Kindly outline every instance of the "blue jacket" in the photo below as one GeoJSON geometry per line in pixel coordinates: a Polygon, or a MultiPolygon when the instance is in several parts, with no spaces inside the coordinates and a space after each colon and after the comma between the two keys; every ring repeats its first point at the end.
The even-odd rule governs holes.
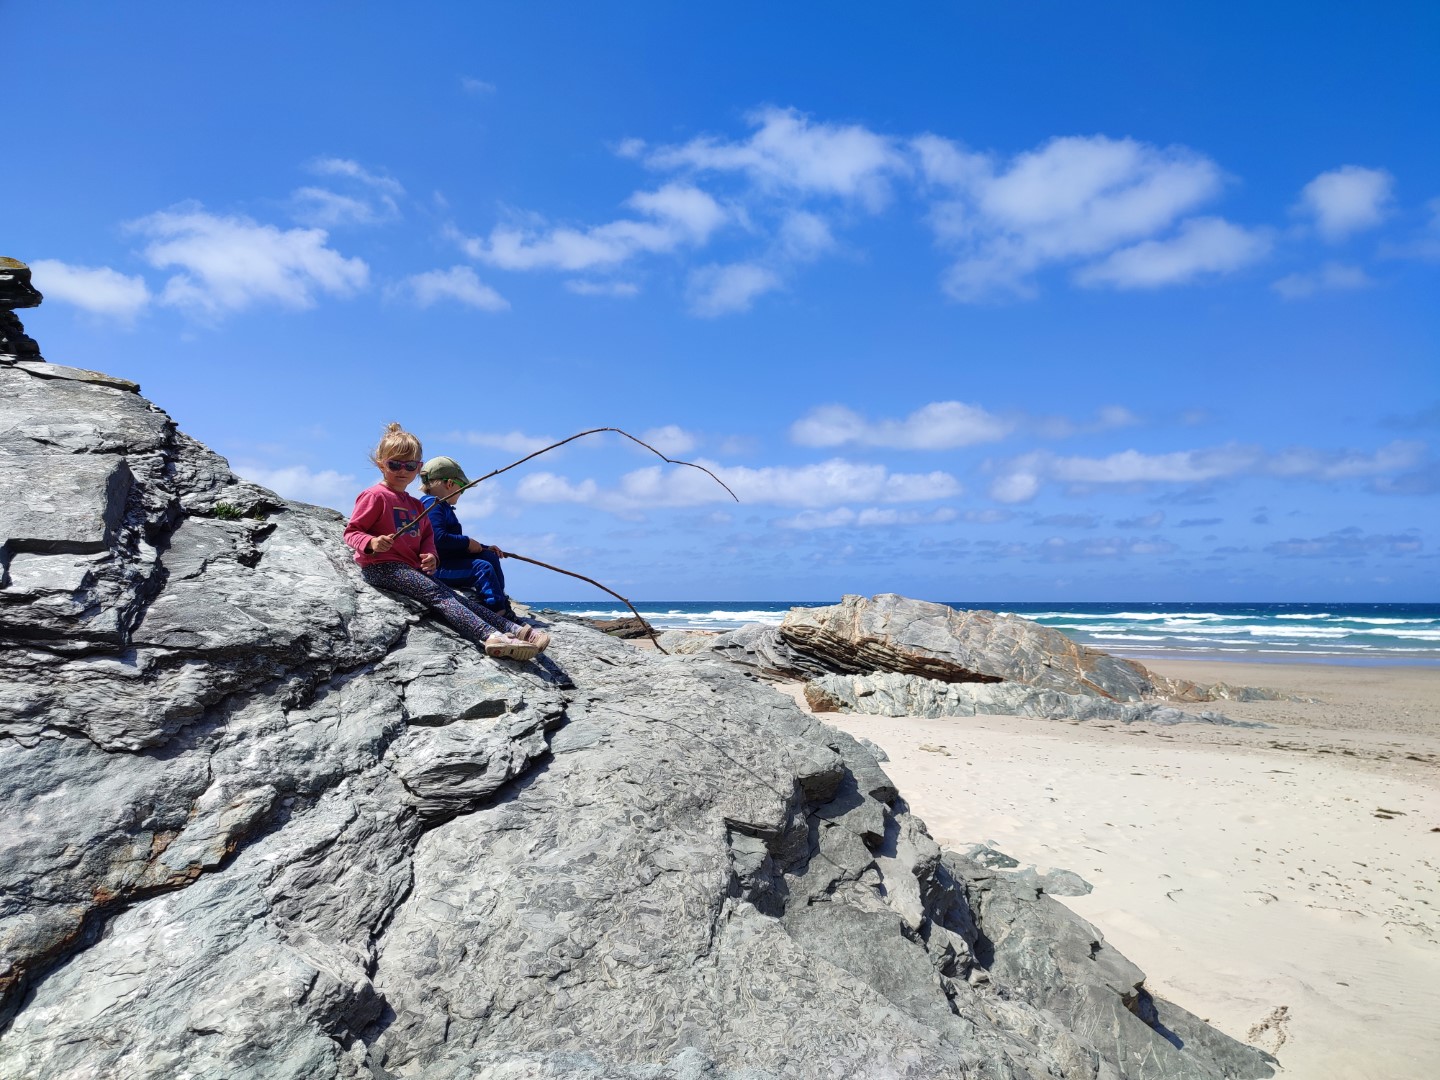
{"type": "Polygon", "coordinates": [[[474,557],[469,550],[470,538],[463,533],[453,506],[430,495],[421,495],[421,501],[426,510],[433,530],[438,557],[440,576],[445,577],[456,576],[462,572],[468,576],[471,572],[471,563],[474,557]]]}

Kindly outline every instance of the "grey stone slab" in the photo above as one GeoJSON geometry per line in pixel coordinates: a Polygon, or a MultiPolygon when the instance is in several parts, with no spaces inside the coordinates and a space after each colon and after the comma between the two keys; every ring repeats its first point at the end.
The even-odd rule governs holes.
{"type": "Polygon", "coordinates": [[[106,550],[113,542],[125,516],[126,504],[134,479],[125,459],[112,455],[78,456],[47,455],[30,457],[0,454],[0,540],[11,552],[92,553],[106,550]]]}

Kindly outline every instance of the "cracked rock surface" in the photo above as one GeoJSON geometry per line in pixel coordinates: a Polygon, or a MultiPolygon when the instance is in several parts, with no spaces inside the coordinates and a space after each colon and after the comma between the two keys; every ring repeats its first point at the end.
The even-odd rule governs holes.
{"type": "Polygon", "coordinates": [[[966,1077],[1205,1078],[1270,1076],[1268,1060],[1146,992],[1143,975],[1043,892],[938,849],[865,746],[825,725],[720,656],[650,654],[561,619],[543,663],[494,662],[410,605],[364,585],[340,538],[341,517],[246,484],[122,381],[1,366],[0,477],[25,476],[23,500],[1,500],[0,718],[0,1077],[259,1078],[541,1077],[570,1078],[966,1077]]]}

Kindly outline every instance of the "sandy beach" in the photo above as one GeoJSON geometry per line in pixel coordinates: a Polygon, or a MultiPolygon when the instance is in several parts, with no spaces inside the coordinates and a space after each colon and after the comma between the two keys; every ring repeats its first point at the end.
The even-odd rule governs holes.
{"type": "Polygon", "coordinates": [[[931,719],[821,714],[828,723],[880,745],[891,758],[885,767],[942,847],[962,850],[985,841],[1026,865],[1074,870],[1095,887],[1090,895],[1062,899],[1149,974],[1149,986],[1224,1030],[1276,1054],[1285,1074],[1310,1080],[1426,1080],[1440,1072],[1440,668],[1150,661],[1154,670],[1199,681],[1268,686],[1311,700],[1220,704],[1232,719],[1265,721],[1263,730],[1195,725],[1129,727],[1002,717],[931,719]]]}

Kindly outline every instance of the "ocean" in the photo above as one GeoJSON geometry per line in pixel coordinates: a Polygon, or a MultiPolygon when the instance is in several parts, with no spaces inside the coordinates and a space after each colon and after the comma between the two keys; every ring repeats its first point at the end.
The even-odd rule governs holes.
{"type": "MultiPolygon", "coordinates": [[[[946,602],[957,610],[982,609],[1013,613],[1057,629],[1074,640],[1114,654],[1139,659],[1154,658],[1367,664],[1440,664],[1440,604],[1295,604],[946,602]]],[[[823,606],[836,600],[780,602],[636,602],[636,609],[658,629],[728,630],[752,622],[779,624],[792,606],[823,606]]],[[[619,604],[572,602],[533,604],[585,617],[618,618],[631,614],[619,604]]]]}

